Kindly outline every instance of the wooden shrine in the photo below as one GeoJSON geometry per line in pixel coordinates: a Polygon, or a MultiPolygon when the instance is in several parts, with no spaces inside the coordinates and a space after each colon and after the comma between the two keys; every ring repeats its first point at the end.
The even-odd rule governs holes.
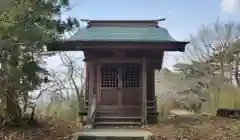
{"type": "Polygon", "coordinates": [[[48,47],[48,51],[83,51],[84,53],[87,73],[86,78],[86,90],[85,99],[88,104],[87,106],[88,112],[88,124],[98,127],[99,126],[105,126],[134,125],[141,125],[149,123],[150,117],[157,117],[158,112],[156,107],[154,70],[161,69],[164,53],[164,51],[179,51],[183,52],[185,49],[185,45],[189,42],[177,41],[173,39],[165,28],[159,26],[159,22],[165,19],[161,19],[159,20],[81,20],[87,22],[87,27],[82,28],[69,39],[55,43],[48,47]]]}

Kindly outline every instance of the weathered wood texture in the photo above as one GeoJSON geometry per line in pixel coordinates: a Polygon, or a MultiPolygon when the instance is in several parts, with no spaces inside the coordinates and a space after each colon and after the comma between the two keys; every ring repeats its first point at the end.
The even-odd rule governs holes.
{"type": "Polygon", "coordinates": [[[143,124],[146,124],[147,122],[147,60],[148,59],[144,58],[142,60],[142,111],[143,115],[142,113],[143,117],[142,115],[143,119],[143,124]]]}
{"type": "MultiPolygon", "coordinates": [[[[148,123],[147,122],[147,118],[149,113],[155,113],[154,111],[155,103],[154,105],[155,98],[154,75],[154,71],[157,67],[161,67],[161,59],[164,52],[149,52],[150,54],[143,53],[142,51],[131,52],[127,51],[122,51],[117,53],[113,51],[100,50],[102,51],[86,51],[85,54],[88,73],[87,83],[88,87],[88,94],[97,93],[97,110],[101,117],[105,118],[106,115],[111,117],[118,116],[127,116],[142,117],[144,124],[148,123]]],[[[90,99],[91,95],[85,95],[90,99]]]]}

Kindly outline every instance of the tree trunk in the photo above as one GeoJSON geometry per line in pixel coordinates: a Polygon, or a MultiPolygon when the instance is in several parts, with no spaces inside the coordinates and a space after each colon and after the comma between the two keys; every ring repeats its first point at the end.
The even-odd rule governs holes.
{"type": "Polygon", "coordinates": [[[21,109],[19,105],[16,93],[16,91],[12,90],[10,90],[7,94],[7,99],[6,106],[7,104],[6,108],[6,112],[9,118],[11,118],[12,121],[16,121],[15,122],[20,120],[22,115],[21,109]]]}
{"type": "Polygon", "coordinates": [[[225,79],[224,78],[224,62],[222,61],[220,62],[221,74],[221,78],[225,79]]]}
{"type": "Polygon", "coordinates": [[[229,59],[228,65],[229,75],[229,83],[232,84],[233,79],[232,75],[233,76],[232,63],[229,59]]]}
{"type": "Polygon", "coordinates": [[[79,111],[83,111],[83,97],[82,99],[83,95],[82,97],[84,90],[83,92],[84,88],[83,90],[84,87],[84,84],[82,80],[81,79],[81,84],[82,84],[80,89],[78,88],[80,87],[78,87],[73,75],[73,69],[74,69],[72,65],[71,66],[71,70],[69,76],[70,76],[70,80],[72,81],[74,87],[78,100],[78,109],[79,111]]]}
{"type": "Polygon", "coordinates": [[[240,85],[239,76],[239,67],[238,69],[239,65],[239,54],[237,51],[236,55],[235,66],[235,79],[238,86],[240,85]]]}
{"type": "Polygon", "coordinates": [[[28,92],[26,91],[25,90],[23,94],[23,98],[24,102],[23,100],[24,104],[23,111],[22,113],[25,113],[27,111],[28,105],[28,92]]]}

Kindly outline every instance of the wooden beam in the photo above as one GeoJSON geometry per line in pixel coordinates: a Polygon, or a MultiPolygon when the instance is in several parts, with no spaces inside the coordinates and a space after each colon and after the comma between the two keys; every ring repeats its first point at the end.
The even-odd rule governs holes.
{"type": "Polygon", "coordinates": [[[122,58],[114,57],[111,57],[107,58],[99,58],[97,61],[97,62],[102,63],[142,63],[141,59],[135,58],[122,58]]]}
{"type": "Polygon", "coordinates": [[[146,84],[147,80],[147,62],[146,58],[143,58],[142,61],[142,111],[143,115],[142,113],[143,117],[142,115],[143,119],[143,125],[146,125],[147,121],[147,82],[146,84]]]}

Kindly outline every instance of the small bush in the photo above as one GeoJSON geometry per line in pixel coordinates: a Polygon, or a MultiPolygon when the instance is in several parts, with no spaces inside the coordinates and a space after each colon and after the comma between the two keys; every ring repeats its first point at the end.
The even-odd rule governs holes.
{"type": "Polygon", "coordinates": [[[71,95],[73,96],[69,99],[71,100],[51,101],[46,105],[42,105],[42,104],[37,105],[37,107],[36,114],[40,114],[46,116],[48,116],[55,120],[63,120],[74,121],[77,119],[78,115],[77,115],[79,111],[81,111],[83,107],[84,105],[83,101],[80,102],[80,106],[83,106],[81,107],[79,107],[79,101],[78,101],[76,96],[75,95],[71,95]],[[81,110],[78,109],[80,108],[81,110]]]}
{"type": "MultiPolygon", "coordinates": [[[[216,109],[219,108],[239,109],[240,109],[240,89],[239,87],[235,87],[231,85],[224,85],[222,86],[217,88],[215,87],[211,87],[209,90],[210,97],[207,101],[203,103],[202,110],[202,112],[206,112],[211,114],[216,115],[216,109]]],[[[160,115],[160,120],[165,119],[168,117],[169,113],[170,110],[174,109],[178,109],[182,108],[174,101],[174,96],[171,97],[171,99],[168,99],[165,95],[157,98],[158,107],[158,111],[162,113],[163,110],[163,116],[160,115]],[[163,103],[166,102],[167,100],[167,103],[163,103]]]]}

